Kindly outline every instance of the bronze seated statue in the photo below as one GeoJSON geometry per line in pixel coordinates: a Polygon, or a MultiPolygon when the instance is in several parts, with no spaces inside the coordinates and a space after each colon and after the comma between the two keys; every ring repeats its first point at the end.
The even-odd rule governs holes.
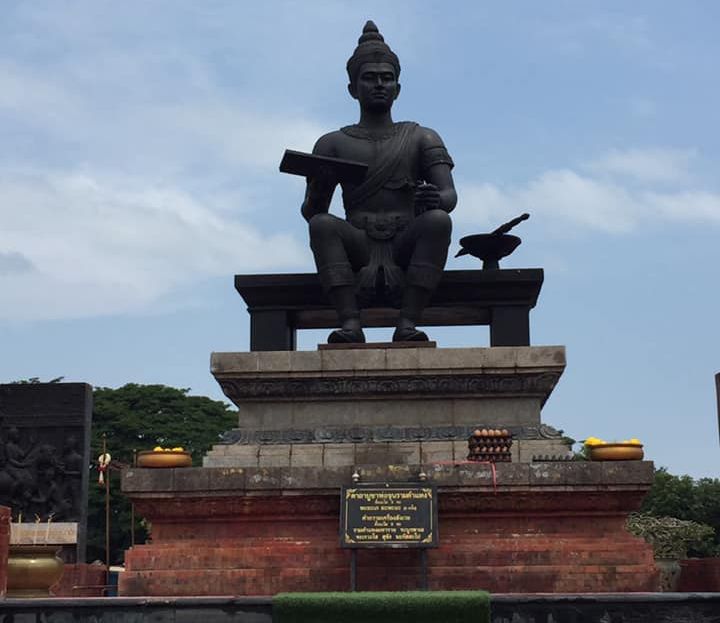
{"type": "Polygon", "coordinates": [[[365,342],[360,319],[360,306],[381,305],[399,307],[399,315],[392,341],[426,341],[427,335],[415,327],[440,279],[446,262],[451,232],[450,212],[456,206],[457,197],[451,173],[453,163],[440,137],[435,131],[412,122],[392,122],[391,108],[400,91],[398,58],[384,41],[376,26],[370,20],[365,26],[357,47],[347,63],[350,95],[359,102],[360,122],[322,136],[315,145],[313,154],[368,164],[367,174],[361,182],[339,179],[332,168],[323,169],[308,180],[302,214],[309,224],[310,242],[321,283],[337,312],[341,327],[330,334],[328,341],[334,343],[365,342]],[[341,185],[346,220],[328,213],[337,183],[341,185]]]}

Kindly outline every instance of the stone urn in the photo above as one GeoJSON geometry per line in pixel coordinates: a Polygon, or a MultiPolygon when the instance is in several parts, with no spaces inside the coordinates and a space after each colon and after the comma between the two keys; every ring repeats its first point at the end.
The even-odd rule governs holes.
{"type": "Polygon", "coordinates": [[[659,572],[658,583],[658,590],[661,592],[677,592],[681,573],[681,566],[678,558],[662,557],[655,557],[655,565],[659,572]]]}
{"type": "Polygon", "coordinates": [[[62,576],[64,563],[58,556],[59,547],[55,545],[11,545],[9,550],[7,574],[7,597],[13,598],[46,597],[50,596],[50,589],[62,576]]]}

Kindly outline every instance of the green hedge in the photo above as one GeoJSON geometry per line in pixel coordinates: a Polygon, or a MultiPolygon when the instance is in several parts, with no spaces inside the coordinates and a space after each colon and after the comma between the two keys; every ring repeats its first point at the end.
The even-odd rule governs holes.
{"type": "Polygon", "coordinates": [[[367,592],[287,593],[276,595],[273,600],[273,623],[486,623],[490,623],[490,601],[488,593],[481,591],[429,591],[425,592],[367,592]]]}

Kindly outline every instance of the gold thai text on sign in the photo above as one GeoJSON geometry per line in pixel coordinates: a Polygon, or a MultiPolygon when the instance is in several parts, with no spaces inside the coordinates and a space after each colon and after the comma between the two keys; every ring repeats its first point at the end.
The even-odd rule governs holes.
{"type": "Polygon", "coordinates": [[[434,489],[430,486],[384,487],[359,486],[343,488],[343,510],[341,518],[341,541],[344,546],[355,547],[429,547],[436,544],[436,498],[434,489]]]}

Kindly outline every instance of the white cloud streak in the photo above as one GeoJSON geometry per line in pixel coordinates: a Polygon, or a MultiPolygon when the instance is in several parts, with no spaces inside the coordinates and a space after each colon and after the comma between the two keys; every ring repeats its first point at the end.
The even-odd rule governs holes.
{"type": "Polygon", "coordinates": [[[646,149],[612,150],[601,158],[590,163],[589,169],[598,174],[618,175],[644,182],[674,183],[690,180],[690,166],[693,160],[697,155],[697,151],[692,149],[673,149],[651,148],[646,149]]]}
{"type": "Polygon", "coordinates": [[[627,151],[614,151],[595,161],[589,168],[594,174],[568,169],[550,170],[539,175],[525,184],[503,187],[490,183],[465,183],[460,186],[461,208],[455,214],[462,223],[487,226],[525,211],[541,217],[559,234],[570,235],[583,230],[617,234],[631,232],[642,222],[680,222],[689,224],[706,223],[720,225],[720,194],[694,188],[658,190],[656,183],[680,182],[690,178],[688,165],[695,154],[694,150],[651,149],[647,150],[632,149],[627,151]]]}
{"type": "Polygon", "coordinates": [[[211,277],[241,272],[268,271],[290,267],[302,262],[306,249],[288,234],[264,235],[251,226],[215,212],[191,195],[176,188],[145,185],[143,180],[99,178],[81,174],[27,173],[0,178],[3,228],[0,232],[0,251],[5,258],[21,255],[34,270],[0,274],[0,289],[4,294],[0,318],[25,320],[141,311],[177,288],[211,277]]]}

